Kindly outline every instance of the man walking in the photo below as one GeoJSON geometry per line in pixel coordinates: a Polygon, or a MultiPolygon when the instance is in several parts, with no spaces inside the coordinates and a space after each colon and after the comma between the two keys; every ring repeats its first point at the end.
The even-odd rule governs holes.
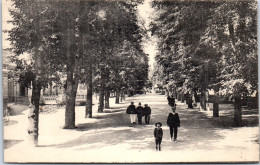
{"type": "Polygon", "coordinates": [[[178,113],[176,113],[176,103],[174,107],[172,107],[172,113],[169,113],[167,120],[167,126],[168,124],[170,131],[170,135],[172,141],[173,133],[174,131],[174,142],[177,143],[177,139],[178,127],[180,127],[180,122],[178,113]]]}
{"type": "Polygon", "coordinates": [[[147,124],[151,123],[150,122],[151,108],[147,105],[149,104],[144,104],[144,109],[145,119],[145,123],[147,124]]]}
{"type": "Polygon", "coordinates": [[[136,122],[136,108],[133,101],[132,103],[131,101],[131,105],[129,105],[126,111],[127,114],[130,114],[130,118],[131,124],[136,124],[135,120],[136,122]]]}
{"type": "Polygon", "coordinates": [[[144,115],[144,109],[141,105],[141,104],[140,102],[137,108],[136,107],[137,111],[138,123],[139,124],[141,125],[142,123],[142,118],[144,115]]]}

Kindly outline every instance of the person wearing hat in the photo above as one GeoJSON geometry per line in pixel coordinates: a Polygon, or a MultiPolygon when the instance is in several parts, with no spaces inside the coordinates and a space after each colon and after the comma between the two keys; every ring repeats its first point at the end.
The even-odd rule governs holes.
{"type": "Polygon", "coordinates": [[[144,104],[144,108],[145,122],[147,124],[151,123],[150,122],[151,108],[147,105],[149,104],[144,104]]]}
{"type": "Polygon", "coordinates": [[[136,115],[137,111],[136,113],[136,108],[133,101],[132,103],[131,101],[131,105],[129,105],[126,111],[126,113],[130,115],[130,118],[131,124],[137,124],[135,123],[136,119],[136,115]]]}
{"type": "Polygon", "coordinates": [[[162,123],[160,122],[158,122],[155,124],[156,128],[154,130],[154,135],[155,139],[156,149],[157,150],[161,151],[161,144],[163,135],[163,131],[161,127],[162,125],[162,123]]]}
{"type": "Polygon", "coordinates": [[[180,121],[178,113],[176,113],[176,103],[174,107],[172,107],[172,113],[169,113],[167,120],[167,126],[168,124],[170,131],[170,135],[172,141],[173,134],[174,132],[174,142],[177,143],[177,139],[178,127],[180,127],[180,121]]]}

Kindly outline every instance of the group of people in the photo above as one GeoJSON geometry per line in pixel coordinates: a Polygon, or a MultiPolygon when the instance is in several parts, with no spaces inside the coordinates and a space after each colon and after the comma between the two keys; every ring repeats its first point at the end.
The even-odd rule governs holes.
{"type": "MultiPolygon", "coordinates": [[[[131,102],[131,105],[129,105],[126,111],[126,113],[130,115],[130,118],[131,124],[137,124],[135,123],[136,119],[137,116],[138,120],[138,124],[142,124],[142,117],[145,116],[145,123],[148,124],[150,123],[151,108],[147,105],[149,104],[144,104],[144,107],[143,107],[140,102],[137,107],[134,104],[134,102],[131,102]]],[[[177,139],[178,127],[180,127],[180,121],[178,113],[176,113],[176,109],[177,105],[175,103],[175,99],[171,99],[174,97],[170,98],[167,98],[170,106],[171,106],[171,113],[169,113],[167,120],[167,124],[169,128],[170,132],[170,140],[175,142],[176,143],[177,143],[177,139]]],[[[155,124],[156,128],[154,130],[154,135],[156,147],[156,151],[157,150],[161,151],[161,144],[163,136],[162,122],[158,122],[155,124]]]]}
{"type": "Polygon", "coordinates": [[[131,105],[129,105],[126,111],[126,113],[130,115],[130,120],[131,124],[136,124],[136,116],[138,119],[138,124],[142,125],[142,119],[144,116],[145,120],[145,124],[149,124],[150,122],[151,108],[147,105],[149,104],[144,104],[144,108],[141,104],[141,103],[140,101],[137,107],[134,104],[134,102],[131,102],[131,105]]]}
{"type": "MultiPolygon", "coordinates": [[[[180,127],[180,121],[178,113],[176,113],[176,104],[173,104],[175,105],[171,107],[172,112],[170,113],[169,114],[167,120],[167,124],[169,128],[170,132],[170,139],[172,142],[172,140],[176,143],[177,143],[177,139],[178,127],[180,127]]],[[[156,128],[154,130],[154,135],[155,139],[156,149],[157,150],[161,151],[161,144],[163,135],[163,131],[161,127],[162,125],[162,123],[160,122],[158,122],[155,124],[156,128]]]]}
{"type": "MultiPolygon", "coordinates": [[[[196,101],[195,94],[188,94],[190,93],[186,94],[185,93],[184,98],[186,101],[187,106],[188,104],[188,109],[194,109],[192,108],[197,107],[197,103],[196,101]]],[[[175,98],[173,94],[167,96],[168,104],[169,106],[173,107],[175,104],[175,98]]]]}

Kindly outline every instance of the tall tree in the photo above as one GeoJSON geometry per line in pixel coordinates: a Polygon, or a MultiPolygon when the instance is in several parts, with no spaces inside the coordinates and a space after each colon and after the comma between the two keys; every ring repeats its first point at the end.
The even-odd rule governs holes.
{"type": "Polygon", "coordinates": [[[255,62],[257,58],[256,51],[256,4],[254,1],[240,2],[176,2],[163,1],[153,3],[159,9],[158,17],[152,25],[152,33],[158,36],[159,40],[158,46],[160,51],[156,58],[165,76],[165,83],[171,84],[175,87],[181,87],[181,91],[187,91],[193,88],[201,91],[201,96],[202,107],[205,107],[205,91],[212,88],[216,94],[216,99],[213,112],[214,116],[218,116],[218,103],[217,99],[219,94],[224,95],[233,95],[235,107],[234,125],[238,126],[241,125],[241,107],[239,104],[242,94],[247,93],[249,94],[256,90],[257,75],[255,62]],[[172,73],[172,81],[167,77],[172,73]],[[251,72],[253,76],[248,76],[251,72]]]}
{"type": "MultiPolygon", "coordinates": [[[[193,55],[198,45],[200,38],[201,33],[205,27],[206,20],[208,19],[209,10],[212,5],[210,2],[168,2],[165,1],[161,2],[155,2],[153,5],[159,9],[158,16],[152,25],[152,33],[158,36],[159,40],[158,46],[160,52],[157,56],[156,59],[161,66],[163,66],[163,72],[165,76],[164,83],[166,85],[176,89],[177,93],[181,94],[182,96],[186,93],[198,88],[195,82],[197,77],[200,72],[198,69],[198,65],[194,59],[193,55]]],[[[205,83],[198,87],[204,92],[207,87],[205,83]]]]}
{"type": "Polygon", "coordinates": [[[11,41],[11,50],[13,54],[12,61],[16,62],[18,68],[22,70],[22,73],[19,80],[28,85],[32,83],[32,97],[30,101],[29,125],[28,131],[30,142],[36,146],[38,145],[38,137],[39,109],[40,93],[41,89],[46,83],[49,76],[53,74],[50,68],[50,63],[47,59],[51,56],[48,50],[49,43],[48,42],[48,35],[51,31],[51,27],[46,23],[46,19],[51,15],[46,14],[50,6],[42,1],[32,3],[32,1],[25,1],[13,0],[14,9],[10,10],[10,13],[12,17],[11,23],[13,24],[13,28],[7,32],[10,34],[8,40],[11,41]],[[31,63],[22,62],[19,56],[23,55],[30,54],[31,63]],[[23,77],[27,75],[30,71],[30,77],[23,77]],[[47,65],[42,65],[43,62],[47,65]]]}
{"type": "MultiPolygon", "coordinates": [[[[86,10],[75,10],[81,6],[88,7],[92,5],[82,5],[83,0],[79,2],[41,1],[23,1],[15,0],[15,9],[11,13],[14,17],[14,21],[11,22],[16,26],[9,33],[10,35],[10,39],[17,55],[24,52],[35,53],[33,57],[38,57],[39,50],[42,52],[41,63],[45,62],[47,68],[43,71],[49,71],[53,73],[58,72],[64,72],[66,79],[65,90],[66,88],[66,101],[65,124],[65,128],[75,128],[75,101],[79,78],[80,71],[82,64],[81,60],[84,55],[79,44],[82,39],[80,33],[79,21],[82,21],[84,16],[84,20],[89,17],[82,11],[86,10]]],[[[42,76],[46,76],[45,75],[42,71],[42,76]]]]}
{"type": "Polygon", "coordinates": [[[257,67],[256,63],[257,55],[256,51],[257,49],[255,43],[257,42],[256,17],[256,2],[252,1],[247,2],[230,2],[222,3],[213,10],[212,18],[208,23],[208,27],[205,32],[202,38],[203,38],[202,42],[208,45],[215,50],[216,53],[221,54],[221,56],[217,66],[219,74],[219,81],[213,85],[218,85],[220,90],[219,94],[226,95],[232,95],[234,99],[234,105],[235,109],[234,118],[234,126],[241,126],[242,124],[241,107],[240,102],[241,96],[245,93],[251,94],[252,92],[256,90],[257,72],[256,73],[257,67]],[[210,34],[210,38],[208,37],[210,34]]]}
{"type": "Polygon", "coordinates": [[[126,40],[138,46],[141,36],[139,33],[139,28],[137,24],[136,11],[135,7],[138,3],[124,2],[117,2],[111,1],[113,2],[99,2],[99,6],[98,11],[101,20],[97,21],[99,22],[94,21],[96,34],[95,38],[96,38],[99,44],[95,47],[99,49],[99,60],[99,64],[97,65],[97,69],[99,72],[99,87],[100,95],[98,112],[103,112],[104,106],[104,100],[105,88],[105,81],[109,80],[108,74],[111,66],[109,61],[115,56],[113,54],[117,51],[126,40]]]}

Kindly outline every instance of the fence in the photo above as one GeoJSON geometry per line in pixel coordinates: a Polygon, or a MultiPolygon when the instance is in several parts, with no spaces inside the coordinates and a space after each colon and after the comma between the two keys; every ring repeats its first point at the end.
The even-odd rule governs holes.
{"type": "Polygon", "coordinates": [[[43,98],[45,101],[49,100],[47,101],[52,100],[56,100],[57,96],[58,95],[44,95],[43,98]]]}

